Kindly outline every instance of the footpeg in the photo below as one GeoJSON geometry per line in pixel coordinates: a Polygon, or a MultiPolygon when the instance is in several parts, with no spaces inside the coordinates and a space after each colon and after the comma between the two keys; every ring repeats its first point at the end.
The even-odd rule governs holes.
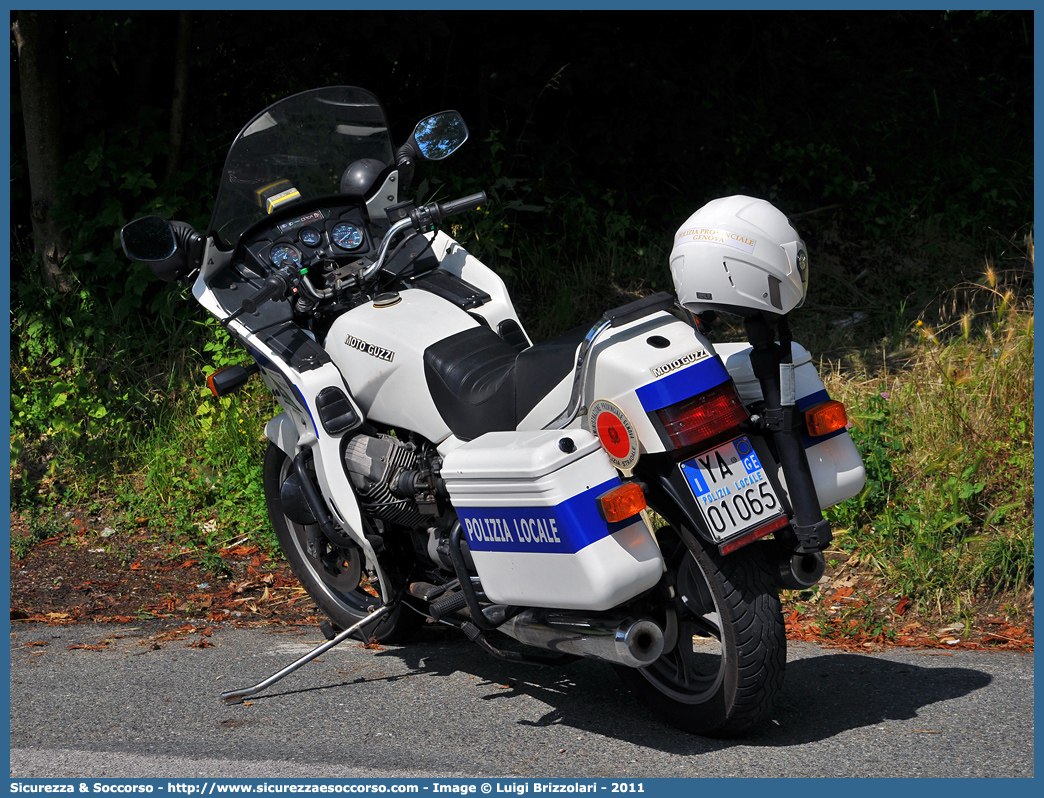
{"type": "Polygon", "coordinates": [[[429,609],[429,613],[434,620],[438,621],[445,617],[451,615],[466,606],[467,602],[463,592],[458,591],[454,593],[444,596],[432,604],[429,609]]]}
{"type": "Polygon", "coordinates": [[[445,593],[447,589],[447,585],[435,585],[424,582],[415,582],[409,584],[408,592],[414,597],[422,600],[426,602],[433,602],[440,596],[445,593]]]}

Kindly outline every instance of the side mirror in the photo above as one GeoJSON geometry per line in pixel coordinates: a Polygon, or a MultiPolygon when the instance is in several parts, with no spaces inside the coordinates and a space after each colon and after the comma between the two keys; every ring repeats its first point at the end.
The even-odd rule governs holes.
{"type": "Polygon", "coordinates": [[[455,111],[445,111],[420,120],[414,131],[413,138],[421,155],[426,159],[436,161],[445,159],[464,144],[469,134],[466,124],[460,114],[455,111]]]}
{"type": "Polygon", "coordinates": [[[400,197],[408,189],[412,182],[415,167],[414,160],[419,157],[435,161],[444,159],[460,148],[468,138],[469,132],[460,114],[455,111],[444,111],[421,120],[408,140],[397,150],[396,163],[400,179],[400,197]]]}
{"type": "Polygon", "coordinates": [[[129,259],[141,262],[154,262],[163,261],[171,257],[177,249],[177,244],[172,227],[168,221],[158,216],[146,216],[128,223],[121,230],[121,241],[124,252],[129,259]]]}
{"type": "Polygon", "coordinates": [[[204,248],[204,239],[188,224],[181,222],[170,222],[158,216],[147,216],[132,221],[123,227],[120,234],[123,250],[129,259],[147,263],[155,276],[167,282],[180,281],[194,268],[198,267],[201,262],[204,248]]]}

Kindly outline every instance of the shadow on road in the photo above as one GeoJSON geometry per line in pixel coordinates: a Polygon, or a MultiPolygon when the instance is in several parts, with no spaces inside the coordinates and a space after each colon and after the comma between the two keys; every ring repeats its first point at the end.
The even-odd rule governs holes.
{"type": "MultiPolygon", "coordinates": [[[[518,665],[493,659],[468,644],[451,638],[445,642],[413,644],[377,652],[374,659],[396,658],[409,668],[408,678],[443,678],[459,672],[473,676],[491,689],[479,699],[510,705],[527,697],[548,707],[542,714],[533,712],[533,700],[504,714],[520,726],[538,727],[563,725],[676,754],[697,754],[740,744],[775,747],[805,744],[828,739],[842,732],[887,721],[915,719],[920,709],[937,702],[955,699],[988,686],[990,675],[967,667],[924,667],[861,654],[829,653],[788,661],[786,681],[769,719],[750,735],[736,740],[714,740],[687,735],[661,723],[627,691],[609,666],[585,659],[557,669],[518,665]]],[[[338,690],[369,679],[362,678],[311,690],[338,690]]],[[[383,677],[390,682],[405,676],[383,677]]]]}
{"type": "Polygon", "coordinates": [[[889,720],[910,720],[917,717],[920,709],[937,702],[955,699],[986,687],[993,680],[989,674],[971,668],[949,667],[925,667],[862,655],[837,653],[821,655],[789,662],[784,688],[775,705],[770,722],[749,742],[762,745],[795,745],[827,739],[847,730],[874,725],[889,720]]]}

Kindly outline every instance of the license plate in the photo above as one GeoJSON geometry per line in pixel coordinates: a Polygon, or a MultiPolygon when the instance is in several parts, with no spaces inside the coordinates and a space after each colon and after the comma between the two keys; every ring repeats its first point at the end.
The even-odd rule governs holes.
{"type": "Polygon", "coordinates": [[[715,539],[721,541],[750,530],[783,515],[783,508],[748,438],[743,436],[687,460],[680,466],[702,515],[715,539]]]}

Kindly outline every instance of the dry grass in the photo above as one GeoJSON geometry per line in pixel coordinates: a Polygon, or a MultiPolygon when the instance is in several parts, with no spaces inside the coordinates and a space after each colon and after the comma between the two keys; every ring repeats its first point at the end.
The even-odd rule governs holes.
{"type": "MultiPolygon", "coordinates": [[[[854,423],[852,432],[867,464],[868,486],[861,496],[834,511],[834,519],[842,528],[839,542],[844,549],[876,564],[883,578],[901,593],[934,605],[957,607],[984,595],[1033,587],[1033,296],[1020,292],[1019,270],[1001,273],[988,263],[980,281],[959,286],[930,314],[924,314],[910,328],[900,351],[879,351],[874,368],[843,374],[838,368],[826,376],[829,391],[847,404],[854,423]]],[[[1032,244],[1027,259],[1032,268],[1032,244]]]]}

